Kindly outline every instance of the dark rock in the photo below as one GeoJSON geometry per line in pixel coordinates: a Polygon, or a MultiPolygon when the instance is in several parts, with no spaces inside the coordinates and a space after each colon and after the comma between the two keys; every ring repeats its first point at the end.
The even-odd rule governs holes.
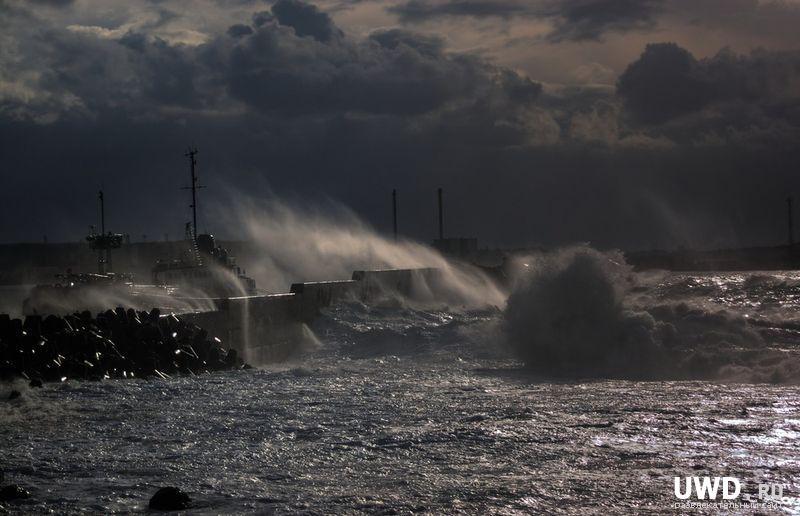
{"type": "Polygon", "coordinates": [[[29,315],[25,317],[23,325],[23,329],[31,335],[37,335],[37,336],[41,334],[42,316],[38,315],[29,315]]]}
{"type": "Polygon", "coordinates": [[[12,390],[9,395],[8,399],[11,400],[18,398],[22,395],[21,394],[20,392],[16,390],[12,390]]]}
{"type": "Polygon", "coordinates": [[[30,380],[29,386],[33,388],[40,388],[44,385],[43,384],[41,380],[42,379],[34,378],[30,380]]]}
{"type": "Polygon", "coordinates": [[[9,335],[20,336],[23,330],[22,320],[17,318],[10,320],[8,329],[9,335]]]}
{"type": "Polygon", "coordinates": [[[160,488],[150,500],[149,505],[149,509],[167,511],[187,509],[192,501],[188,495],[178,488],[171,486],[160,488]]]}
{"type": "Polygon", "coordinates": [[[14,500],[23,499],[29,498],[29,494],[27,490],[26,490],[20,486],[13,484],[0,488],[0,501],[5,502],[14,500]]]}
{"type": "Polygon", "coordinates": [[[162,378],[177,374],[195,374],[209,370],[235,369],[243,365],[237,353],[218,349],[219,339],[210,338],[207,331],[172,314],[162,317],[158,311],[140,312],[118,308],[100,313],[94,319],[88,311],[60,317],[51,315],[43,319],[39,316],[29,316],[24,323],[27,329],[23,332],[23,321],[5,316],[0,321],[0,379],[13,379],[22,376],[33,387],[39,386],[38,382],[54,382],[64,378],[98,380],[109,378],[147,377],[157,374],[162,378]]]}
{"type": "Polygon", "coordinates": [[[226,356],[225,361],[226,365],[230,367],[235,367],[235,366],[238,362],[238,354],[236,350],[234,349],[229,349],[226,356]]]}
{"type": "Polygon", "coordinates": [[[42,322],[41,327],[43,333],[48,334],[52,334],[57,332],[62,331],[67,328],[67,322],[63,319],[54,315],[48,315],[42,322]]]}

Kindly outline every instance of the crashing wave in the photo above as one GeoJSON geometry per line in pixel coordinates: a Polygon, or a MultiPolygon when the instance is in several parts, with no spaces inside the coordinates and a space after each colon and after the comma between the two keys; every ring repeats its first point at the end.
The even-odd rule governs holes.
{"type": "Polygon", "coordinates": [[[504,315],[504,329],[508,343],[528,367],[540,373],[564,377],[606,377],[640,379],[706,379],[784,383],[800,383],[800,361],[795,351],[775,348],[763,338],[761,330],[740,314],[726,309],[711,309],[681,301],[641,307],[641,294],[633,295],[637,290],[636,276],[617,253],[602,253],[586,246],[530,258],[528,267],[523,269],[509,298],[504,315]]]}

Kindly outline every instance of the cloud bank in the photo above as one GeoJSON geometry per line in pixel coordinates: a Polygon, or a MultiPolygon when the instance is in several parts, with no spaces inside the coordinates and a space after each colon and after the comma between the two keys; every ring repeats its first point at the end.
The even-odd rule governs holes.
{"type": "MultiPolygon", "coordinates": [[[[674,3],[607,1],[531,2],[408,2],[382,5],[404,24],[352,32],[335,21],[359,6],[337,11],[330,5],[281,0],[271,4],[201,2],[196,10],[181,11],[175,0],[151,4],[127,4],[89,10],[83,2],[40,5],[5,1],[0,20],[0,151],[6,188],[1,192],[2,241],[78,238],[96,218],[92,191],[106,187],[112,226],[135,237],[178,236],[187,212],[181,191],[187,170],[181,153],[189,143],[200,146],[200,176],[210,187],[200,200],[206,205],[230,202],[217,193],[227,184],[256,193],[268,189],[309,199],[336,198],[381,230],[391,225],[388,198],[393,187],[400,191],[400,232],[425,241],[435,233],[435,187],[446,188],[448,234],[474,235],[491,244],[547,244],[590,240],[601,246],[727,245],[778,242],[784,233],[783,199],[798,188],[798,52],[791,49],[738,52],[726,48],[710,57],[698,57],[678,43],[652,43],[620,71],[616,86],[594,82],[598,76],[613,83],[614,71],[597,63],[574,62],[584,79],[580,84],[554,83],[500,64],[478,52],[453,50],[449,39],[421,28],[429,20],[455,17],[546,20],[545,46],[598,45],[617,34],[643,34],[672,17],[674,3]]],[[[225,236],[236,231],[202,212],[201,227],[225,236]]]]}

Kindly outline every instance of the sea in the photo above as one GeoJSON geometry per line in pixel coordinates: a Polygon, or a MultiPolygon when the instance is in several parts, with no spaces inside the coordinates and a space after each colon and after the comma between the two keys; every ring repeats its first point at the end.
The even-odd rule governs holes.
{"type": "Polygon", "coordinates": [[[552,289],[569,290],[570,275],[562,267],[551,282],[533,287],[534,306],[578,307],[567,319],[562,310],[530,326],[507,328],[515,321],[506,307],[410,306],[399,301],[371,307],[354,301],[327,310],[311,327],[315,342],[284,364],[261,364],[254,369],[166,379],[55,383],[33,390],[20,382],[0,388],[0,463],[5,483],[17,483],[30,491],[30,499],[0,504],[2,513],[146,513],[149,499],[160,486],[177,486],[190,495],[194,514],[527,514],[800,513],[800,312],[800,272],[687,273],[634,273],[634,284],[599,301],[602,309],[595,313],[597,286],[585,281],[572,297],[553,299],[552,289]],[[584,361],[537,350],[539,340],[558,338],[576,354],[591,347],[591,361],[610,346],[605,321],[597,332],[579,321],[594,321],[599,314],[628,326],[635,319],[638,330],[623,337],[628,342],[641,337],[660,349],[656,362],[673,362],[673,367],[654,368],[652,360],[590,370],[584,361]],[[688,477],[735,478],[741,490],[736,499],[684,500],[676,496],[675,483],[688,477]],[[540,329],[545,325],[582,329],[556,338],[540,329]],[[530,345],[508,342],[527,328],[532,332],[530,345]],[[4,401],[10,388],[21,389],[21,398],[4,401]],[[520,354],[520,345],[536,348],[520,354]]]}

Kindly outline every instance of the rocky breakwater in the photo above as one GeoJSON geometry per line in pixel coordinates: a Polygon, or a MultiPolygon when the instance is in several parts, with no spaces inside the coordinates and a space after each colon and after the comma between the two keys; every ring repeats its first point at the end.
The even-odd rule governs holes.
{"type": "Polygon", "coordinates": [[[130,378],[167,377],[178,374],[189,375],[221,370],[249,367],[240,360],[236,351],[223,349],[221,340],[209,335],[204,329],[173,314],[161,315],[157,309],[147,312],[118,308],[92,316],[88,311],[62,317],[54,316],[27,316],[24,321],[0,313],[0,379],[26,378],[34,387],[48,381],[63,381],[69,379],[100,380],[114,378],[130,378]]]}

